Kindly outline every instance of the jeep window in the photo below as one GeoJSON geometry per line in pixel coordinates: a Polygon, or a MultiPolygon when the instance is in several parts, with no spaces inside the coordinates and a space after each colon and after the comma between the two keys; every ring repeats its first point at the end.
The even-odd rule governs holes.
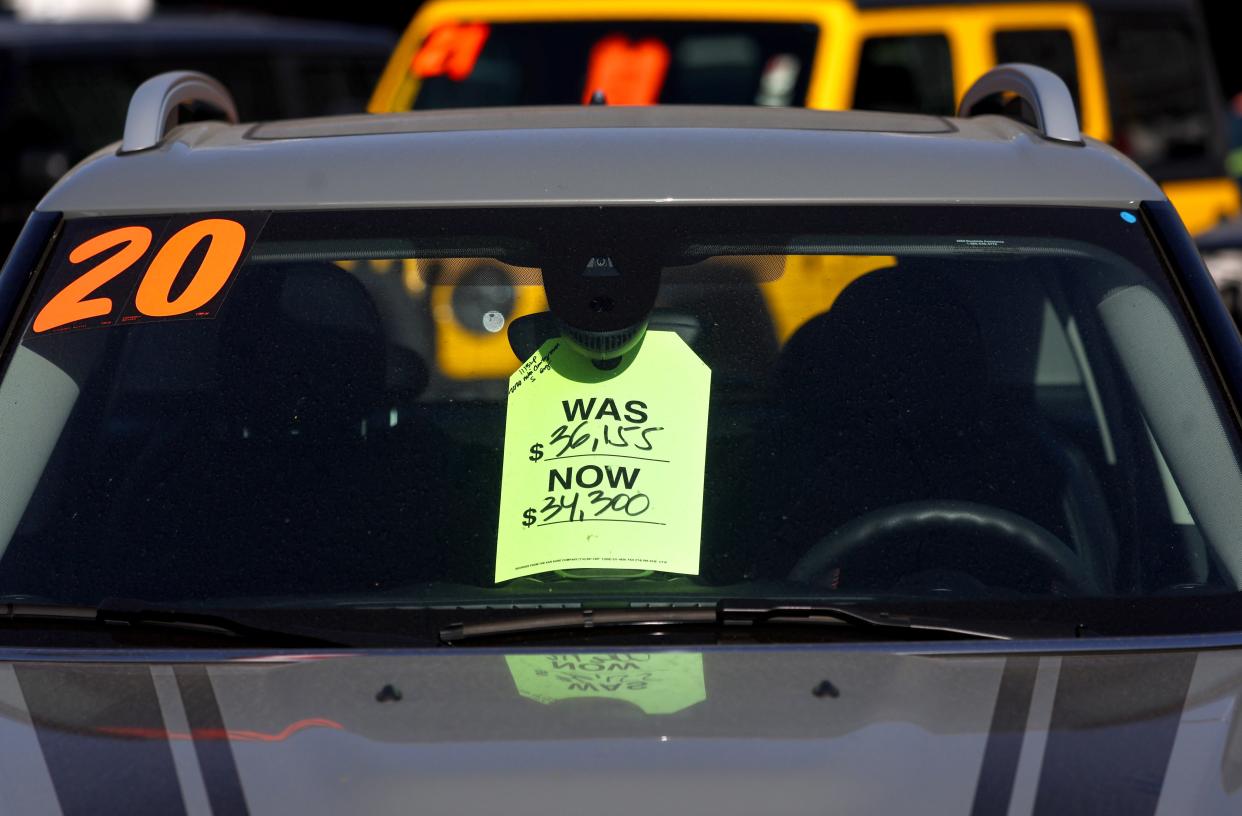
{"type": "MultiPolygon", "coordinates": [[[[102,315],[73,327],[48,305],[79,272],[57,261],[91,237],[142,222],[170,233],[204,216],[69,220],[62,225],[0,382],[0,596],[86,604],[117,597],[213,605],[447,604],[706,603],[725,597],[1030,603],[1039,611],[1088,597],[1126,618],[1147,597],[1235,593],[1242,584],[1242,486],[1234,423],[1140,214],[1107,208],[963,207],[694,207],[239,213],[253,244],[210,313],[135,320],[102,315]],[[704,494],[660,498],[703,504],[698,574],[546,574],[494,582],[508,377],[520,366],[516,318],[548,310],[544,282],[567,274],[557,255],[566,245],[621,259],[638,251],[662,272],[649,330],[677,332],[711,371],[704,494]],[[823,561],[823,547],[844,535],[849,549],[823,561]]],[[[100,292],[123,301],[138,282],[122,275],[100,292]]],[[[173,294],[192,284],[197,259],[182,270],[173,294]]]]}
{"type": "Polygon", "coordinates": [[[954,93],[950,51],[947,38],[942,35],[870,37],[862,45],[853,105],[855,109],[946,115],[954,114],[954,93]]]}
{"type": "Polygon", "coordinates": [[[1065,82],[1071,93],[1076,107],[1080,109],[1078,66],[1072,38],[1069,32],[1063,29],[1017,29],[996,31],[993,43],[997,63],[1028,63],[1043,67],[1053,72],[1065,82]]]}
{"type": "Polygon", "coordinates": [[[1100,9],[1095,13],[1108,88],[1115,143],[1158,181],[1223,176],[1224,126],[1212,94],[1217,92],[1201,33],[1185,15],[1169,12],[1100,9]]]}
{"type": "Polygon", "coordinates": [[[516,105],[581,104],[597,89],[613,104],[723,104],[797,106],[804,104],[819,31],[814,25],[608,21],[572,23],[498,23],[481,28],[444,26],[430,33],[411,65],[411,73],[421,82],[413,106],[418,109],[516,105]],[[452,51],[471,54],[450,66],[437,60],[437,55],[452,51]]]}

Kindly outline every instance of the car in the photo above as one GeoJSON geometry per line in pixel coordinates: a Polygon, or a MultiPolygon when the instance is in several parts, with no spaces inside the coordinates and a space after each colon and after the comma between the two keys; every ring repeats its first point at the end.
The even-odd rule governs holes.
{"type": "Polygon", "coordinates": [[[1223,301],[1236,324],[1242,327],[1242,221],[1232,219],[1196,237],[1196,244],[1202,255],[1206,266],[1216,283],[1223,301]]]}
{"type": "Polygon", "coordinates": [[[1058,73],[1073,93],[1085,134],[1111,141],[1161,183],[1194,234],[1239,213],[1238,192],[1225,172],[1224,112],[1204,24],[1196,0],[1091,0],[1064,2],[992,0],[940,3],[923,0],[783,0],[761,3],[702,0],[628,0],[617,2],[430,0],[419,7],[374,92],[369,107],[373,112],[485,105],[582,103],[599,89],[613,104],[698,103],[879,110],[949,115],[976,78],[1001,62],[1033,63],[1058,73]]]}
{"type": "Polygon", "coordinates": [[[1081,134],[1069,91],[1051,72],[1009,64],[981,76],[956,116],[699,106],[503,108],[235,123],[225,87],[193,71],[155,76],[134,93],[122,139],[70,170],[37,206],[0,275],[0,802],[13,812],[600,813],[1237,813],[1241,797],[1242,578],[1242,345],[1183,224],[1158,185],[1111,147],[1081,134]],[[442,312],[509,349],[506,371],[467,378],[445,370],[435,323],[442,312]],[[800,275],[801,311],[770,309],[788,274],[800,275]],[[185,105],[219,111],[219,119],[179,123],[185,105]]]}
{"type": "Polygon", "coordinates": [[[126,103],[141,82],[160,72],[178,68],[201,70],[228,82],[240,114],[247,120],[354,112],[362,110],[395,39],[386,29],[239,15],[157,15],[139,22],[85,21],[53,24],[0,20],[0,74],[6,90],[0,98],[0,145],[6,158],[0,168],[4,192],[0,204],[0,245],[7,251],[30,211],[62,173],[97,149],[121,137],[126,103]]]}
{"type": "MultiPolygon", "coordinates": [[[[1219,224],[1210,230],[1195,236],[1206,265],[1216,281],[1222,297],[1236,324],[1242,327],[1242,219],[1235,217],[1219,224]]],[[[1230,105],[1228,171],[1236,181],[1242,176],[1242,96],[1235,96],[1230,105]]]]}
{"type": "Polygon", "coordinates": [[[1226,166],[1228,174],[1236,180],[1242,179],[1242,94],[1236,94],[1229,101],[1227,120],[1227,143],[1226,166]]]}

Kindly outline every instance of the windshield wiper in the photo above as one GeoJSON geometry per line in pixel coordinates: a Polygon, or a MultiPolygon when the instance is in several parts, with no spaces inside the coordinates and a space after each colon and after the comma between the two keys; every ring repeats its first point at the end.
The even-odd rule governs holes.
{"type": "Polygon", "coordinates": [[[341,647],[345,644],[316,636],[252,625],[226,615],[174,608],[164,608],[145,602],[112,600],[98,606],[43,603],[0,603],[0,621],[65,623],[96,628],[165,629],[244,641],[246,645],[327,647],[341,647]]]}
{"type": "Polygon", "coordinates": [[[1019,634],[992,627],[977,627],[970,624],[939,619],[860,610],[841,606],[742,599],[720,600],[713,608],[664,607],[633,609],[563,609],[467,624],[458,622],[440,630],[442,643],[452,644],[465,640],[566,630],[633,628],[655,628],[671,626],[754,627],[789,625],[841,626],[864,632],[870,631],[886,639],[900,638],[921,639],[935,635],[979,639],[1007,640],[1019,634]]]}

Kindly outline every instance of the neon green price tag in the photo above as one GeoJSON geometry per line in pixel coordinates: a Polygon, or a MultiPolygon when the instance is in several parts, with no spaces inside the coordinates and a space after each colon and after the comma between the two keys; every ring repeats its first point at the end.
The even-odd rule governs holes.
{"type": "Polygon", "coordinates": [[[523,696],[547,704],[568,699],[592,697],[623,700],[636,706],[649,715],[673,714],[706,699],[702,654],[696,653],[655,653],[601,654],[539,654],[506,655],[506,661],[518,692],[523,696]]]}
{"type": "Polygon", "coordinates": [[[687,574],[698,574],[710,371],[676,333],[650,330],[640,345],[610,371],[601,371],[559,337],[548,341],[512,375],[509,384],[495,581],[554,570],[586,568],[644,569],[687,574]]]}

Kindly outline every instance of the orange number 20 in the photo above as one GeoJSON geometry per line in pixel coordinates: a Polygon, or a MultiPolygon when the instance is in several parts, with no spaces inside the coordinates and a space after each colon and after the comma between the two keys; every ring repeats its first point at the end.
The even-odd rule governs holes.
{"type": "MultiPolygon", "coordinates": [[[[244,226],[235,221],[224,219],[205,219],[188,225],[172,235],[158,251],[138,285],[134,303],[139,313],[151,317],[167,317],[188,314],[210,302],[226,285],[242,255],[246,238],[244,226]],[[175,299],[170,299],[172,287],[189,255],[204,238],[210,241],[204,257],[186,288],[175,299]]],[[[99,288],[130,268],[146,253],[152,241],[151,229],[140,226],[130,226],[112,230],[85,241],[70,252],[68,260],[73,264],[83,263],[116,246],[125,244],[121,250],[74,280],[51,299],[36,316],[32,328],[37,333],[111,313],[114,309],[113,301],[106,297],[89,297],[99,288]]]]}

